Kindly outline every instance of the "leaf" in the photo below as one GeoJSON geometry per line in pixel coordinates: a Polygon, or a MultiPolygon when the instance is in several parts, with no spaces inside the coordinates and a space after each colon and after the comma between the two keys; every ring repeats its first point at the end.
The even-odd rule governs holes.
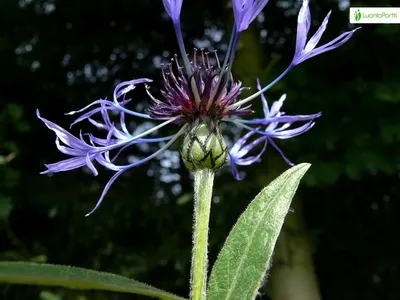
{"type": "Polygon", "coordinates": [[[218,257],[211,273],[207,300],[225,300],[229,299],[246,300],[254,299],[262,282],[269,265],[270,259],[285,218],[290,206],[291,201],[298,186],[300,180],[311,165],[304,163],[293,167],[282,174],[260,192],[241,215],[231,231],[218,257]]]}
{"type": "Polygon", "coordinates": [[[137,281],[121,276],[113,274],[75,267],[59,265],[43,264],[20,262],[0,262],[0,282],[14,283],[19,284],[26,284],[46,286],[58,286],[71,289],[88,290],[101,290],[139,294],[167,300],[184,300],[186,299],[137,281]]]}

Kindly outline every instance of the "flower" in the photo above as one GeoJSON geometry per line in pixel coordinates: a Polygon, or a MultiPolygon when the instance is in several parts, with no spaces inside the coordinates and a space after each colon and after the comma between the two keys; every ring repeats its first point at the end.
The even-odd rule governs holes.
{"type": "Polygon", "coordinates": [[[300,63],[312,57],[334,49],[340,46],[349,40],[352,36],[354,32],[360,28],[360,27],[350,31],[345,32],[341,34],[337,37],[331,41],[319,47],[315,48],[322,36],[327,26],[331,14],[331,10],[326,16],[321,25],[314,35],[311,38],[307,44],[306,43],[307,36],[310,28],[311,20],[311,14],[308,5],[310,0],[304,0],[298,16],[298,20],[297,33],[295,55],[292,64],[295,65],[300,63]]]}
{"type": "MultiPolygon", "coordinates": [[[[295,165],[285,156],[283,152],[274,141],[273,139],[288,139],[299,135],[311,129],[315,124],[313,120],[321,116],[321,113],[306,115],[287,116],[281,109],[283,104],[286,99],[286,94],[282,95],[279,100],[274,102],[270,109],[263,93],[262,92],[261,97],[263,108],[264,118],[260,119],[254,119],[249,121],[243,120],[239,120],[233,121],[239,126],[250,131],[247,133],[234,144],[229,152],[230,162],[230,168],[235,178],[240,181],[243,178],[237,169],[236,165],[247,166],[259,161],[269,142],[289,165],[295,165]],[[261,151],[257,154],[253,156],[248,156],[249,152],[260,144],[263,144],[261,151]],[[307,122],[297,128],[291,128],[295,122],[307,122]],[[249,139],[256,134],[262,135],[249,143],[249,139]],[[251,127],[245,124],[262,125],[256,128],[251,127]],[[261,130],[261,126],[265,126],[265,129],[261,130]]],[[[257,88],[261,90],[260,82],[257,80],[257,88]]]]}
{"type": "Polygon", "coordinates": [[[280,76],[264,87],[257,83],[258,91],[245,99],[241,99],[241,94],[246,88],[238,81],[234,80],[231,70],[240,33],[245,30],[267,4],[268,0],[232,0],[235,23],[225,58],[221,65],[216,51],[211,55],[202,49],[195,50],[190,61],[185,49],[180,22],[182,0],[163,0],[165,10],[172,20],[180,50],[182,65],[176,54],[167,66],[162,66],[163,87],[157,95],[150,91],[151,79],[143,78],[122,82],[115,87],[112,100],[100,99],[77,111],[71,111],[68,115],[82,114],[70,125],[75,125],[83,121],[91,123],[97,131],[103,131],[104,135],[100,137],[91,132],[76,137],[63,128],[44,118],[37,112],[38,118],[51,130],[56,134],[56,148],[70,158],[54,163],[45,165],[47,169],[43,173],[68,171],[87,166],[94,175],[98,174],[95,163],[115,172],[106,185],[96,205],[87,215],[91,214],[98,208],[114,181],[125,171],[151,160],[172,145],[179,137],[184,136],[181,154],[185,166],[192,171],[206,168],[219,171],[229,157],[231,171],[236,179],[242,179],[236,166],[247,166],[259,161],[270,143],[288,163],[292,164],[285,156],[274,140],[292,138],[311,129],[316,118],[321,117],[320,113],[308,115],[287,115],[280,110],[286,98],[285,94],[269,108],[264,93],[283,77],[294,66],[313,56],[339,47],[352,36],[355,30],[344,33],[325,45],[315,48],[327,24],[330,12],[309,42],[305,45],[311,21],[308,5],[308,0],[304,0],[299,15],[295,55],[291,64],[280,76]],[[122,151],[132,146],[146,143],[155,143],[161,145],[157,151],[133,163],[117,164],[116,159],[122,151]],[[146,112],[139,112],[127,108],[131,100],[126,97],[139,85],[144,85],[150,100],[150,106],[146,112]],[[225,141],[220,131],[220,122],[230,122],[247,131],[229,150],[225,141]],[[129,131],[125,121],[126,115],[160,123],[147,130],[136,129],[135,135],[129,131]],[[246,119],[253,114],[250,102],[260,96],[263,106],[264,118],[246,119]],[[161,137],[157,136],[159,129],[169,124],[180,127],[174,135],[161,137]],[[97,115],[101,116],[101,121],[93,118],[97,115]],[[119,117],[116,123],[112,117],[119,117]],[[259,152],[253,153],[260,146],[259,152]],[[301,121],[302,125],[296,126],[301,121]]]}
{"type": "Polygon", "coordinates": [[[183,0],[176,0],[178,1],[172,0],[162,0],[165,9],[167,13],[170,17],[172,19],[173,23],[179,23],[180,16],[182,5],[183,0]]]}
{"type": "Polygon", "coordinates": [[[222,120],[227,117],[251,114],[250,106],[230,108],[230,105],[234,103],[243,90],[240,82],[233,82],[227,87],[228,74],[224,73],[219,66],[218,59],[216,55],[217,67],[211,66],[209,53],[200,50],[200,61],[196,63],[198,51],[195,48],[192,62],[190,68],[191,78],[187,77],[183,72],[176,58],[172,60],[168,67],[168,72],[162,70],[162,74],[164,81],[164,88],[161,92],[163,99],[157,99],[147,90],[151,100],[151,105],[149,109],[149,114],[151,118],[158,119],[163,119],[176,118],[174,122],[181,123],[193,123],[196,119],[206,117],[216,121],[222,120]]]}
{"type": "Polygon", "coordinates": [[[237,32],[241,32],[247,29],[250,24],[261,12],[268,2],[268,0],[232,0],[233,11],[234,11],[235,24],[237,32]]]}

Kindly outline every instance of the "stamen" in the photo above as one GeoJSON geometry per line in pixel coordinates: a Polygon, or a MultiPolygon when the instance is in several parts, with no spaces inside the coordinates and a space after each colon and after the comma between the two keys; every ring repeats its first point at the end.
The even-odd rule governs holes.
{"type": "Polygon", "coordinates": [[[145,87],[146,87],[146,92],[151,99],[153,101],[157,103],[161,103],[163,102],[159,100],[153,96],[150,92],[150,88],[147,84],[145,87]]]}
{"type": "Polygon", "coordinates": [[[193,65],[196,69],[197,65],[197,48],[194,48],[193,57],[193,65]]]}
{"type": "Polygon", "coordinates": [[[206,64],[204,56],[204,48],[201,48],[201,54],[203,66],[206,66],[206,64]]]}
{"type": "Polygon", "coordinates": [[[215,50],[213,51],[216,59],[216,64],[217,62],[218,69],[221,69],[220,62],[217,54],[217,50],[215,50]]]}
{"type": "Polygon", "coordinates": [[[193,94],[194,94],[195,100],[196,103],[198,107],[200,106],[201,102],[200,96],[196,85],[194,77],[192,77],[190,82],[193,94]]]}
{"type": "MultiPolygon", "coordinates": [[[[190,85],[194,96],[195,98],[195,102],[198,107],[200,106],[201,101],[199,93],[194,77],[191,77],[190,81],[190,85]]],[[[197,50],[198,49],[194,48],[193,60],[192,65],[193,63],[194,68],[197,68],[197,61],[196,63],[197,57],[197,50]]]]}
{"type": "Polygon", "coordinates": [[[168,80],[167,80],[164,68],[165,68],[165,66],[163,63],[161,64],[160,65],[163,79],[166,84],[168,84],[168,80]]]}
{"type": "Polygon", "coordinates": [[[174,58],[176,60],[174,60],[178,69],[181,68],[179,64],[177,55],[175,53],[174,58]]]}
{"type": "Polygon", "coordinates": [[[184,77],[183,70],[182,72],[183,67],[181,66],[180,66],[178,58],[176,54],[174,55],[175,61],[175,63],[177,67],[177,71],[179,72],[180,81],[182,80],[180,79],[184,77]]]}
{"type": "Polygon", "coordinates": [[[171,59],[171,63],[169,65],[170,74],[169,75],[172,80],[173,80],[176,85],[178,85],[179,84],[177,79],[176,78],[174,74],[172,63],[174,62],[174,59],[171,59]]]}
{"type": "Polygon", "coordinates": [[[209,59],[209,52],[206,52],[205,54],[206,58],[207,68],[211,70],[211,67],[209,59]]]}

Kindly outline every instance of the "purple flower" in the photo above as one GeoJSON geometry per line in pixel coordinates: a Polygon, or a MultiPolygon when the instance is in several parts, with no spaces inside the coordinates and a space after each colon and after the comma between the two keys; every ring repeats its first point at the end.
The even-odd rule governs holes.
{"type": "Polygon", "coordinates": [[[237,32],[241,32],[247,29],[250,24],[261,12],[268,2],[268,0],[232,0],[233,11],[234,11],[235,24],[237,32]]]}
{"type": "Polygon", "coordinates": [[[72,135],[63,128],[48,120],[41,117],[37,109],[37,117],[44,122],[47,127],[56,133],[56,145],[58,150],[63,153],[73,157],[53,164],[46,164],[47,170],[41,173],[42,174],[72,170],[86,165],[92,172],[95,176],[99,174],[93,163],[94,160],[106,167],[113,168],[106,159],[102,155],[101,149],[84,141],[82,135],[78,138],[72,135]]]}
{"type": "MultiPolygon", "coordinates": [[[[322,35],[326,28],[331,12],[326,16],[322,24],[317,31],[311,38],[306,45],[306,42],[311,23],[311,16],[308,4],[309,4],[309,0],[303,0],[302,6],[299,12],[298,20],[295,55],[290,65],[275,79],[256,93],[246,98],[236,102],[232,107],[235,107],[243,105],[251,101],[261,95],[272,87],[284,77],[293,67],[310,58],[328,51],[333,50],[339,47],[349,40],[358,28],[343,33],[331,41],[319,47],[315,48],[322,36],[322,35]]],[[[235,43],[233,43],[232,49],[235,49],[235,43]]]]}
{"type": "Polygon", "coordinates": [[[175,23],[179,22],[182,5],[183,0],[163,0],[164,7],[167,13],[171,18],[174,23],[175,23]]]}
{"type": "MultiPolygon", "coordinates": [[[[141,114],[127,109],[123,106],[130,101],[125,99],[125,94],[134,88],[133,81],[128,81],[117,86],[114,92],[114,101],[102,100],[98,100],[84,108],[76,112],[70,112],[69,115],[85,111],[95,105],[99,105],[81,116],[71,124],[76,124],[86,119],[97,128],[106,132],[105,138],[97,137],[90,133],[86,135],[88,142],[84,141],[83,134],[78,138],[56,124],[40,116],[39,111],[37,111],[38,118],[50,129],[56,133],[56,145],[59,151],[72,157],[56,163],[44,165],[48,169],[40,173],[42,174],[59,172],[72,170],[85,166],[89,168],[96,177],[99,174],[92,161],[95,161],[108,169],[116,172],[106,185],[101,196],[93,210],[86,215],[91,214],[100,204],[111,185],[122,173],[131,168],[147,162],[165,150],[179,137],[184,133],[187,125],[183,125],[181,129],[173,136],[150,138],[144,138],[166,125],[173,122],[175,119],[171,118],[156,126],[150,129],[135,135],[130,134],[125,123],[125,113],[127,112],[132,115],[141,116],[141,114]],[[162,142],[168,142],[154,153],[142,159],[130,164],[122,165],[115,164],[114,161],[123,150],[130,146],[140,143],[159,143],[162,142]],[[118,126],[112,123],[110,119],[109,112],[119,112],[119,122],[118,126]],[[99,113],[103,120],[98,122],[91,117],[99,113]],[[111,160],[110,156],[111,151],[118,151],[111,160]],[[121,96],[124,101],[118,101],[121,96]]],[[[149,82],[143,79],[138,81],[149,82]]]]}
{"type": "MultiPolygon", "coordinates": [[[[243,179],[238,170],[236,165],[247,166],[259,161],[266,148],[268,142],[267,138],[263,136],[256,139],[248,143],[248,139],[252,137],[256,132],[254,131],[249,131],[235,143],[232,147],[229,152],[230,164],[230,168],[233,175],[235,179],[239,180],[243,179]],[[261,150],[257,154],[253,155],[247,156],[251,150],[261,144],[263,145],[261,150]]],[[[258,126],[257,130],[260,128],[258,126]]]]}
{"type": "MultiPolygon", "coordinates": [[[[274,141],[273,139],[288,139],[299,135],[311,129],[314,125],[314,119],[320,117],[321,113],[309,115],[303,115],[287,116],[281,109],[286,98],[286,94],[282,95],[279,100],[274,102],[270,109],[264,95],[261,92],[261,98],[263,106],[264,118],[249,120],[234,120],[232,122],[249,131],[233,145],[229,152],[230,162],[230,167],[235,178],[239,180],[242,179],[235,165],[247,166],[259,161],[269,142],[289,165],[293,166],[293,163],[285,156],[283,152],[274,141]],[[261,150],[255,155],[248,155],[254,148],[262,144],[261,150]],[[295,122],[307,122],[297,127],[293,128],[295,122]],[[256,134],[261,136],[251,141],[249,140],[256,134]],[[246,124],[257,125],[261,125],[254,129],[246,124]],[[262,130],[261,126],[266,126],[262,130]]],[[[260,82],[257,80],[257,88],[261,90],[260,82]]]]}
{"type": "Polygon", "coordinates": [[[292,64],[296,65],[312,57],[337,48],[342,45],[350,39],[355,31],[359,29],[359,28],[349,31],[343,33],[331,41],[319,47],[315,48],[322,36],[325,30],[329,20],[331,13],[331,11],[327,14],[320,27],[307,43],[306,42],[311,23],[311,15],[308,4],[309,4],[309,0],[304,0],[298,16],[298,20],[297,33],[295,55],[292,64]]]}
{"type": "Polygon", "coordinates": [[[162,66],[163,86],[157,94],[150,91],[151,79],[143,78],[122,82],[115,87],[112,100],[99,99],[79,110],[68,113],[68,115],[80,114],[71,126],[87,120],[96,129],[76,137],[63,128],[37,114],[38,118],[51,130],[56,134],[56,148],[69,157],[61,161],[46,165],[47,169],[43,173],[68,171],[82,167],[88,167],[94,175],[98,174],[95,163],[115,172],[106,185],[95,207],[87,216],[97,209],[111,186],[118,177],[127,170],[151,160],[172,145],[180,136],[184,135],[181,154],[185,166],[190,170],[205,168],[217,170],[223,166],[227,157],[230,156],[230,168],[235,178],[242,179],[236,166],[248,166],[259,161],[269,145],[276,149],[288,163],[292,165],[275,142],[276,139],[288,139],[299,135],[311,129],[316,118],[320,117],[320,113],[309,115],[287,115],[280,110],[286,98],[285,94],[269,108],[263,93],[275,84],[294,66],[311,57],[338,47],[351,38],[354,31],[346,32],[325,45],[315,48],[325,30],[330,13],[325,19],[322,25],[306,45],[306,41],[311,21],[307,0],[305,0],[299,14],[295,56],[291,64],[280,76],[264,87],[257,84],[258,92],[246,98],[240,99],[244,88],[240,81],[235,81],[231,72],[240,33],[247,28],[267,4],[267,0],[232,0],[235,21],[235,25],[222,66],[215,50],[212,56],[204,50],[195,50],[191,60],[186,53],[180,22],[180,15],[183,1],[163,0],[165,10],[172,19],[181,55],[181,61],[176,54],[168,66],[162,66]],[[153,153],[132,163],[118,164],[121,152],[130,147],[145,143],[159,144],[159,149],[153,153]],[[150,107],[144,112],[135,111],[128,108],[131,99],[126,97],[140,84],[144,84],[149,97],[150,107]],[[229,150],[220,131],[220,122],[230,122],[248,131],[229,150]],[[140,125],[132,134],[126,123],[126,117],[140,117],[153,125],[150,129],[142,130],[140,125]],[[260,96],[263,106],[264,118],[242,119],[253,114],[250,102],[260,96]],[[174,135],[161,137],[157,136],[159,129],[171,123],[178,127],[174,135]]]}
{"type": "MultiPolygon", "coordinates": [[[[250,107],[237,107],[232,110],[229,106],[235,102],[243,90],[240,82],[232,82],[229,87],[225,87],[228,79],[227,73],[218,78],[221,71],[220,67],[211,66],[209,54],[201,50],[200,53],[200,61],[196,62],[198,52],[195,48],[193,58],[193,62],[190,66],[192,76],[189,78],[183,74],[182,70],[179,65],[177,59],[173,59],[167,68],[168,72],[162,70],[162,74],[164,81],[164,88],[161,92],[163,99],[156,99],[148,90],[148,93],[152,101],[149,110],[149,115],[155,119],[163,119],[176,118],[175,122],[181,124],[186,122],[192,123],[199,118],[208,118],[217,121],[227,117],[251,114],[250,107]]],[[[216,57],[217,62],[219,57],[216,57]]]]}

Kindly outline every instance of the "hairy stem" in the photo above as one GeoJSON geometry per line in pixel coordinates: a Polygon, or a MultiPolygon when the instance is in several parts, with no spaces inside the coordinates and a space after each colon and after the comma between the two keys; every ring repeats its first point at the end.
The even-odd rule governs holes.
{"type": "Polygon", "coordinates": [[[214,176],[214,171],[207,169],[195,171],[194,196],[194,219],[193,242],[191,276],[191,300],[206,300],[207,265],[208,241],[209,222],[211,205],[212,192],[214,176]]]}

